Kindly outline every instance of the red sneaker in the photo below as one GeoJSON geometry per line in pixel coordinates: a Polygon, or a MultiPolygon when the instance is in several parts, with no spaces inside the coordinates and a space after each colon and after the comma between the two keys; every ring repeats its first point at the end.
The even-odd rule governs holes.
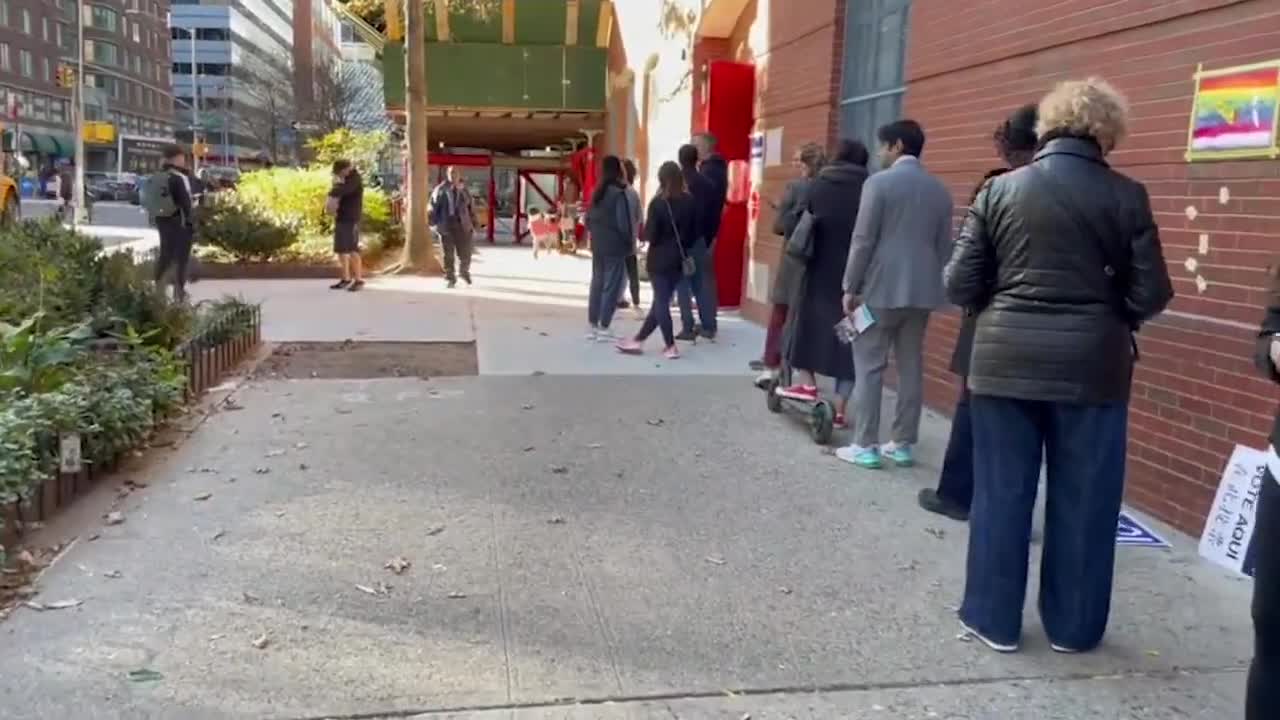
{"type": "Polygon", "coordinates": [[[777,392],[779,396],[790,399],[813,402],[818,399],[818,390],[816,386],[812,386],[798,384],[783,388],[779,388],[777,392]]]}

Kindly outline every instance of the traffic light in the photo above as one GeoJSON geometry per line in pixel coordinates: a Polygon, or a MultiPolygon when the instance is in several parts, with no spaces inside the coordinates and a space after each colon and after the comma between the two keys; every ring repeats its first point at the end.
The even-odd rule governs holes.
{"type": "Polygon", "coordinates": [[[75,86],[76,80],[76,73],[75,68],[69,65],[60,64],[57,68],[55,77],[57,86],[63,88],[71,88],[75,86]]]}

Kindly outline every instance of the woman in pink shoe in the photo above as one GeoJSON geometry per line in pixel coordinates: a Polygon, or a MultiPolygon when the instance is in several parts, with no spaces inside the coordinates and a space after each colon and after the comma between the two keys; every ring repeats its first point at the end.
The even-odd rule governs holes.
{"type": "Polygon", "coordinates": [[[646,260],[646,269],[653,287],[653,300],[643,325],[634,338],[620,342],[616,348],[626,354],[641,354],[645,340],[657,329],[661,330],[664,342],[664,356],[670,359],[679,358],[670,310],[671,300],[682,277],[682,264],[689,244],[696,241],[696,225],[697,209],[691,195],[687,192],[680,168],[675,162],[664,162],[659,171],[660,189],[648,206],[644,228],[648,249],[646,260]]]}

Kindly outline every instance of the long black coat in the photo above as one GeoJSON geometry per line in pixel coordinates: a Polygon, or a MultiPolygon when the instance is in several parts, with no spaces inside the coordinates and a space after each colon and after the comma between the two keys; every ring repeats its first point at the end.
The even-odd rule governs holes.
{"type": "Polygon", "coordinates": [[[788,356],[792,367],[839,379],[854,379],[852,349],[838,340],[833,327],[844,318],[842,285],[863,185],[869,175],[866,167],[845,163],[835,163],[823,169],[808,188],[808,208],[815,216],[814,252],[806,266],[799,306],[793,313],[788,356]]]}
{"type": "Polygon", "coordinates": [[[1104,404],[1128,402],[1134,361],[1131,333],[1165,308],[1174,295],[1146,188],[1108,167],[1095,141],[1061,136],[1046,142],[1031,164],[987,182],[969,210],[944,278],[950,300],[961,307],[979,307],[967,386],[975,394],[1072,404],[1104,404]]]}

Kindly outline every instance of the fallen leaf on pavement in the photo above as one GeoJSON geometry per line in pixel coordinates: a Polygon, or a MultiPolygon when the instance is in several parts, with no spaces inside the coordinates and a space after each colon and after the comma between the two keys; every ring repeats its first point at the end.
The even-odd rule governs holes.
{"type": "Polygon", "coordinates": [[[390,593],[391,587],[385,583],[379,582],[373,587],[358,584],[354,586],[361,592],[374,596],[385,596],[390,593]]]}
{"type": "Polygon", "coordinates": [[[528,411],[526,410],[530,410],[534,409],[534,405],[530,403],[527,403],[522,405],[522,409],[528,411]]]}
{"type": "Polygon", "coordinates": [[[411,562],[402,556],[398,556],[386,562],[384,566],[385,568],[390,570],[397,575],[401,575],[411,567],[411,562]]]}
{"type": "Polygon", "coordinates": [[[211,499],[212,493],[205,492],[197,495],[193,497],[193,501],[202,502],[211,499]]]}
{"type": "Polygon", "coordinates": [[[925,529],[926,533],[931,535],[938,539],[944,539],[946,534],[944,530],[937,528],[929,527],[925,529]]]}
{"type": "Polygon", "coordinates": [[[272,449],[267,452],[265,456],[268,458],[278,457],[284,455],[286,451],[281,449],[272,449]]]}
{"type": "Polygon", "coordinates": [[[144,668],[129,671],[127,675],[128,679],[132,682],[156,682],[163,678],[162,674],[153,670],[144,668]]]}
{"type": "Polygon", "coordinates": [[[227,534],[225,530],[220,529],[213,534],[210,541],[217,541],[223,537],[227,534]]]}
{"type": "Polygon", "coordinates": [[[1147,649],[1146,654],[1151,657],[1158,657],[1160,656],[1160,652],[1155,650],[1148,650],[1147,649]]]}
{"type": "Polygon", "coordinates": [[[723,557],[716,555],[709,555],[704,558],[707,562],[716,565],[722,566],[727,564],[727,561],[723,557]]]}
{"type": "Polygon", "coordinates": [[[448,593],[447,598],[450,599],[464,599],[468,596],[464,593],[456,591],[448,593]]]}
{"type": "Polygon", "coordinates": [[[352,410],[345,408],[338,407],[340,408],[335,408],[335,413],[344,415],[352,414],[352,410]]]}
{"type": "Polygon", "coordinates": [[[92,533],[86,538],[88,542],[93,542],[97,540],[101,537],[99,533],[92,533]]]}
{"type": "Polygon", "coordinates": [[[661,426],[665,424],[664,420],[660,418],[653,419],[647,420],[647,424],[651,426],[657,427],[661,426]]]}
{"type": "Polygon", "coordinates": [[[80,600],[74,599],[58,601],[48,603],[43,603],[32,601],[28,601],[22,604],[31,609],[38,611],[48,611],[69,609],[78,607],[84,603],[80,600]]]}
{"type": "Polygon", "coordinates": [[[214,642],[223,638],[227,636],[222,633],[218,634],[214,634],[209,636],[209,641],[214,642]]]}
{"type": "Polygon", "coordinates": [[[117,570],[114,570],[103,573],[103,577],[111,579],[119,579],[123,577],[122,571],[117,570]]]}
{"type": "Polygon", "coordinates": [[[251,643],[254,648],[261,650],[266,648],[270,644],[270,640],[266,634],[263,634],[252,640],[251,643]]]}
{"type": "Polygon", "coordinates": [[[273,412],[271,416],[274,419],[282,419],[285,417],[284,413],[277,411],[278,412],[273,412]]]}
{"type": "Polygon", "coordinates": [[[262,475],[268,474],[271,472],[270,468],[264,467],[256,467],[254,473],[262,475]]]}
{"type": "Polygon", "coordinates": [[[293,446],[297,449],[305,449],[309,447],[309,443],[304,441],[300,441],[293,446]]]}
{"type": "Polygon", "coordinates": [[[589,450],[590,449],[600,449],[604,447],[604,445],[600,443],[592,443],[587,446],[589,450]]]}
{"type": "Polygon", "coordinates": [[[29,550],[21,550],[15,557],[15,562],[16,566],[19,571],[26,571],[38,569],[40,565],[29,550]]]}
{"type": "Polygon", "coordinates": [[[299,466],[299,470],[301,471],[305,471],[309,469],[309,466],[305,463],[300,463],[299,466]]]}
{"type": "Polygon", "coordinates": [[[563,475],[568,473],[568,467],[561,465],[554,465],[549,468],[551,473],[556,474],[563,475]]]}
{"type": "Polygon", "coordinates": [[[230,411],[244,410],[244,406],[240,404],[231,397],[227,397],[222,404],[223,409],[230,411]]]}
{"type": "Polygon", "coordinates": [[[536,450],[535,446],[530,445],[523,448],[523,452],[527,453],[532,452],[536,450]]]}
{"type": "Polygon", "coordinates": [[[282,510],[276,512],[275,515],[278,518],[284,517],[286,513],[287,512],[282,510]]]}
{"type": "Polygon", "coordinates": [[[439,525],[433,526],[427,528],[425,532],[425,536],[435,536],[440,534],[444,532],[445,528],[443,525],[439,525]]]}
{"type": "Polygon", "coordinates": [[[788,595],[792,595],[793,591],[790,587],[783,586],[778,589],[781,594],[788,595]]]}
{"type": "Polygon", "coordinates": [[[562,525],[566,523],[566,519],[560,516],[556,516],[549,519],[548,522],[549,524],[558,525],[562,525]]]}
{"type": "Polygon", "coordinates": [[[252,605],[261,605],[262,602],[261,598],[250,592],[246,591],[242,591],[242,597],[245,603],[252,605]]]}
{"type": "Polygon", "coordinates": [[[544,376],[547,374],[543,371],[539,370],[536,370],[531,373],[531,376],[538,377],[544,376]]]}
{"type": "Polygon", "coordinates": [[[105,521],[108,526],[120,525],[125,522],[125,517],[123,513],[119,511],[113,511],[108,513],[104,517],[105,521]]]}

